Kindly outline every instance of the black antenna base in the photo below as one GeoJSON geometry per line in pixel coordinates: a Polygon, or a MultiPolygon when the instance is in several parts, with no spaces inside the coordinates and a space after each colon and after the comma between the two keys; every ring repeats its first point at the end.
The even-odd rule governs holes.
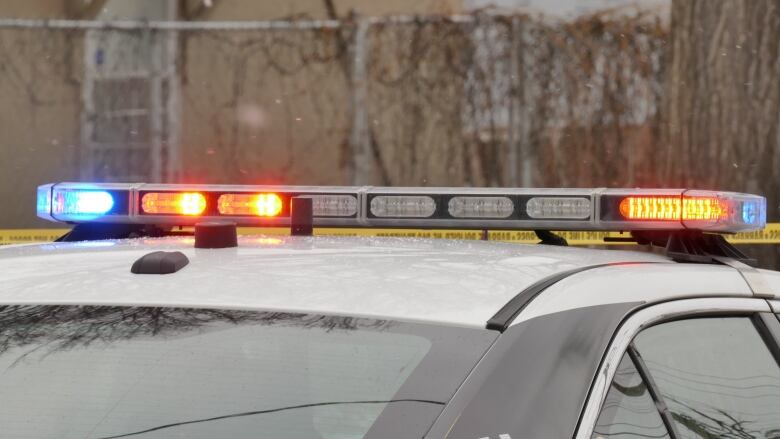
{"type": "Polygon", "coordinates": [[[558,235],[547,230],[534,230],[537,237],[541,240],[539,244],[551,245],[562,246],[568,246],[568,243],[566,239],[558,235]]]}
{"type": "Polygon", "coordinates": [[[708,263],[716,263],[718,258],[727,257],[754,267],[758,264],[755,259],[748,257],[727,241],[722,234],[707,233],[697,230],[677,230],[675,231],[631,231],[632,235],[640,245],[651,245],[664,248],[667,256],[676,261],[681,262],[708,263]]]}

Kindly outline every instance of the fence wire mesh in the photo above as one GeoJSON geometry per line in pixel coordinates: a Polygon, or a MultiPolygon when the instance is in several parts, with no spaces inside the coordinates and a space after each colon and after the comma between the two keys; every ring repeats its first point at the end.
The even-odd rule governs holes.
{"type": "MultiPolygon", "coordinates": [[[[0,27],[0,54],[6,61],[0,71],[5,107],[4,141],[32,149],[63,168],[54,174],[101,180],[327,183],[364,183],[406,185],[486,185],[623,186],[654,182],[657,176],[646,158],[656,143],[665,29],[644,17],[614,20],[597,16],[571,23],[550,23],[527,16],[475,15],[454,17],[366,19],[341,22],[298,22],[250,26],[149,23],[130,26],[109,23],[94,27],[45,23],[0,27]]],[[[51,168],[39,170],[42,179],[51,180],[51,168]]]]}

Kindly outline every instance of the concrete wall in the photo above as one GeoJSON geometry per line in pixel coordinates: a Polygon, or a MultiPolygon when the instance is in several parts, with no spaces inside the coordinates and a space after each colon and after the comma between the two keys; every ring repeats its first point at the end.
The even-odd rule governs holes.
{"type": "Polygon", "coordinates": [[[319,32],[285,30],[258,34],[254,32],[181,33],[181,122],[182,180],[188,182],[307,184],[345,184],[341,147],[349,135],[350,114],[347,81],[335,48],[336,39],[321,36],[319,32]],[[324,61],[314,61],[301,54],[318,45],[324,61]]]}
{"type": "Polygon", "coordinates": [[[73,179],[78,175],[80,98],[80,71],[83,42],[82,33],[68,34],[56,31],[0,29],[0,228],[12,228],[44,226],[50,224],[35,218],[35,189],[37,185],[50,181],[73,179]]]}
{"type": "Polygon", "coordinates": [[[0,3],[0,17],[41,19],[52,18],[64,18],[68,16],[68,6],[66,1],[62,0],[5,0],[0,3]]]}
{"type": "MultiPolygon", "coordinates": [[[[349,124],[347,84],[342,65],[335,61],[322,62],[291,74],[284,69],[295,67],[297,53],[285,54],[284,42],[266,56],[248,53],[257,48],[240,46],[257,36],[225,32],[216,38],[192,33],[181,35],[181,133],[183,181],[229,182],[345,183],[343,165],[349,152],[344,144],[349,124]]],[[[85,161],[79,144],[84,54],[84,31],[0,29],[0,212],[0,229],[55,226],[34,216],[35,186],[48,182],[79,179],[79,171],[85,161]]],[[[209,8],[200,0],[178,2],[178,14],[196,20],[266,20],[290,17],[327,19],[324,0],[257,1],[253,0],[213,0],[209,8]]],[[[5,0],[0,3],[0,18],[59,18],[84,19],[140,18],[144,13],[124,2],[97,0],[5,0]]],[[[402,14],[446,14],[459,12],[460,0],[333,0],[340,17],[354,11],[363,15],[402,14]]],[[[305,36],[291,38],[305,45],[307,38],[319,41],[314,49],[334,55],[334,39],[305,36]]]]}

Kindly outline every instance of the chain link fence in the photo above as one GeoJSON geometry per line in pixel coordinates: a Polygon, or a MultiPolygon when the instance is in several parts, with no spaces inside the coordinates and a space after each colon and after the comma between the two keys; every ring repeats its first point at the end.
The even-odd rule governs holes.
{"type": "Polygon", "coordinates": [[[6,211],[0,221],[14,227],[31,222],[29,203],[34,185],[55,180],[142,181],[241,183],[519,186],[617,186],[660,185],[652,158],[658,147],[664,52],[667,30],[653,17],[609,18],[599,15],[564,23],[523,16],[477,14],[448,17],[353,18],[342,21],[251,22],[107,22],[0,20],[0,129],[1,197],[19,201],[19,211],[6,211]]]}

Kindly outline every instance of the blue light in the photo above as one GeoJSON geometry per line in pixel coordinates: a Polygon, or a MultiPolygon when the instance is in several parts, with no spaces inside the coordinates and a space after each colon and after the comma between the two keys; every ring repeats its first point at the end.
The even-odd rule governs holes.
{"type": "Polygon", "coordinates": [[[757,218],[757,207],[754,203],[744,202],[742,208],[742,219],[745,223],[750,224],[754,224],[757,218]]]}
{"type": "Polygon", "coordinates": [[[759,201],[747,201],[742,204],[742,220],[747,224],[755,225],[763,227],[766,223],[766,208],[765,202],[763,199],[759,201]]]}
{"type": "Polygon", "coordinates": [[[55,190],[52,206],[52,214],[57,215],[73,215],[82,218],[96,217],[107,213],[113,208],[114,202],[113,196],[109,192],[92,190],[65,190],[59,191],[55,190]]]}
{"type": "Polygon", "coordinates": [[[50,214],[51,200],[51,191],[49,186],[45,186],[43,187],[39,187],[37,191],[37,214],[47,216],[50,214]]]}

